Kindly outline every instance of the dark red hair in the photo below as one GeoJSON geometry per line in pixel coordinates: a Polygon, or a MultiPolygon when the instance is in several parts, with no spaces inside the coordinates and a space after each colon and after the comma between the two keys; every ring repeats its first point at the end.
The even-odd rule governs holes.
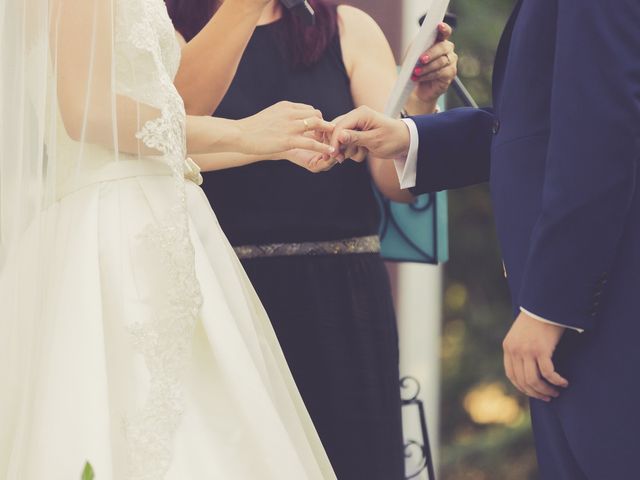
{"type": "MultiPolygon", "coordinates": [[[[286,40],[294,66],[311,66],[319,60],[333,39],[338,30],[336,7],[330,0],[309,0],[316,13],[316,25],[308,26],[285,8],[283,8],[283,20],[286,25],[286,40]]],[[[188,42],[197,35],[208,22],[216,11],[219,4],[217,0],[166,0],[167,8],[175,27],[188,42]]]]}

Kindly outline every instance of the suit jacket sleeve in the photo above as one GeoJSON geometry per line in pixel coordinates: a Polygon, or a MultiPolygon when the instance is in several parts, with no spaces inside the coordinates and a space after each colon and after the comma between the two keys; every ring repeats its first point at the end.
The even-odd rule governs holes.
{"type": "Polygon", "coordinates": [[[419,143],[416,185],[411,191],[414,195],[464,187],[489,180],[490,155],[494,118],[491,111],[466,108],[460,108],[433,115],[412,117],[419,134],[419,143]]]}
{"type": "Polygon", "coordinates": [[[598,313],[598,304],[626,224],[639,219],[630,219],[630,207],[637,188],[635,183],[640,155],[640,10],[639,0],[558,0],[558,21],[551,112],[551,132],[546,161],[541,213],[533,232],[519,300],[522,307],[549,320],[579,328],[588,329],[594,326],[598,313]]]}

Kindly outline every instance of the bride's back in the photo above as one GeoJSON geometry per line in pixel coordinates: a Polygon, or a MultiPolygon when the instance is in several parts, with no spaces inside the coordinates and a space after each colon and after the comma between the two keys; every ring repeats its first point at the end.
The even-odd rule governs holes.
{"type": "MultiPolygon", "coordinates": [[[[154,161],[158,169],[170,167],[162,157],[166,152],[175,152],[179,157],[184,143],[184,113],[181,101],[173,85],[180,61],[180,49],[163,0],[114,0],[110,59],[96,48],[83,53],[92,56],[84,67],[99,71],[95,66],[96,62],[111,63],[103,67],[110,71],[111,77],[109,88],[105,88],[101,95],[110,94],[112,100],[83,98],[65,98],[64,102],[84,102],[80,128],[65,117],[65,110],[58,93],[58,86],[61,80],[59,71],[60,53],[56,52],[55,43],[49,49],[54,52],[48,63],[47,90],[47,106],[45,112],[45,153],[50,174],[57,179],[51,186],[55,191],[50,200],[57,200],[99,178],[95,173],[102,170],[106,176],[113,175],[109,170],[128,168],[108,166],[111,162],[154,161]],[[123,97],[138,104],[135,109],[152,107],[157,118],[150,117],[145,118],[138,112],[132,115],[120,111],[123,97]],[[139,143],[133,151],[120,148],[117,132],[125,130],[128,136],[135,135],[139,143]],[[97,136],[91,129],[102,130],[97,136]]],[[[80,88],[77,95],[88,93],[80,88]]]]}

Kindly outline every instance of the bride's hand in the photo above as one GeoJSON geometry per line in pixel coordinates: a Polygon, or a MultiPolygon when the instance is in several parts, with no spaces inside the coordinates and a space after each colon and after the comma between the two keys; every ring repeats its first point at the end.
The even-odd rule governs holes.
{"type": "Polygon", "coordinates": [[[330,136],[335,126],[334,124],[323,120],[321,112],[307,105],[288,102],[281,102],[237,123],[240,128],[239,146],[242,153],[270,156],[278,152],[285,152],[298,149],[311,151],[319,154],[330,155],[336,150],[319,139],[325,135],[330,136]]]}
{"type": "Polygon", "coordinates": [[[328,171],[338,163],[337,159],[330,156],[316,153],[311,151],[299,149],[294,149],[281,154],[280,158],[287,160],[313,173],[319,173],[328,171]]]}

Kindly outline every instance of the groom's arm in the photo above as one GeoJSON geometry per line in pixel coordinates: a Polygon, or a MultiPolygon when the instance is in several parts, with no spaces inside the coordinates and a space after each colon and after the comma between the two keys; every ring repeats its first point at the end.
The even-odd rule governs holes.
{"type": "MultiPolygon", "coordinates": [[[[404,120],[410,131],[411,142],[407,158],[395,161],[402,188],[410,188],[415,195],[445,189],[457,188],[488,181],[490,166],[490,152],[493,133],[494,117],[490,109],[481,110],[465,108],[452,110],[441,114],[413,118],[404,120]]],[[[567,328],[573,328],[572,326],[554,322],[522,309],[523,311],[538,321],[567,328]]]]}
{"type": "Polygon", "coordinates": [[[636,182],[640,151],[640,5],[637,0],[558,0],[558,26],[551,112],[551,134],[546,163],[542,211],[533,232],[523,284],[519,298],[521,307],[546,319],[585,329],[593,327],[598,314],[598,298],[605,286],[607,275],[612,266],[618,245],[628,222],[638,220],[629,218],[630,205],[637,188],[636,182]]]}
{"type": "Polygon", "coordinates": [[[463,187],[484,182],[489,179],[491,142],[493,137],[494,116],[490,110],[482,110],[467,108],[459,108],[435,115],[418,116],[405,120],[412,136],[408,158],[395,161],[402,188],[411,188],[413,195],[463,187]]]}

